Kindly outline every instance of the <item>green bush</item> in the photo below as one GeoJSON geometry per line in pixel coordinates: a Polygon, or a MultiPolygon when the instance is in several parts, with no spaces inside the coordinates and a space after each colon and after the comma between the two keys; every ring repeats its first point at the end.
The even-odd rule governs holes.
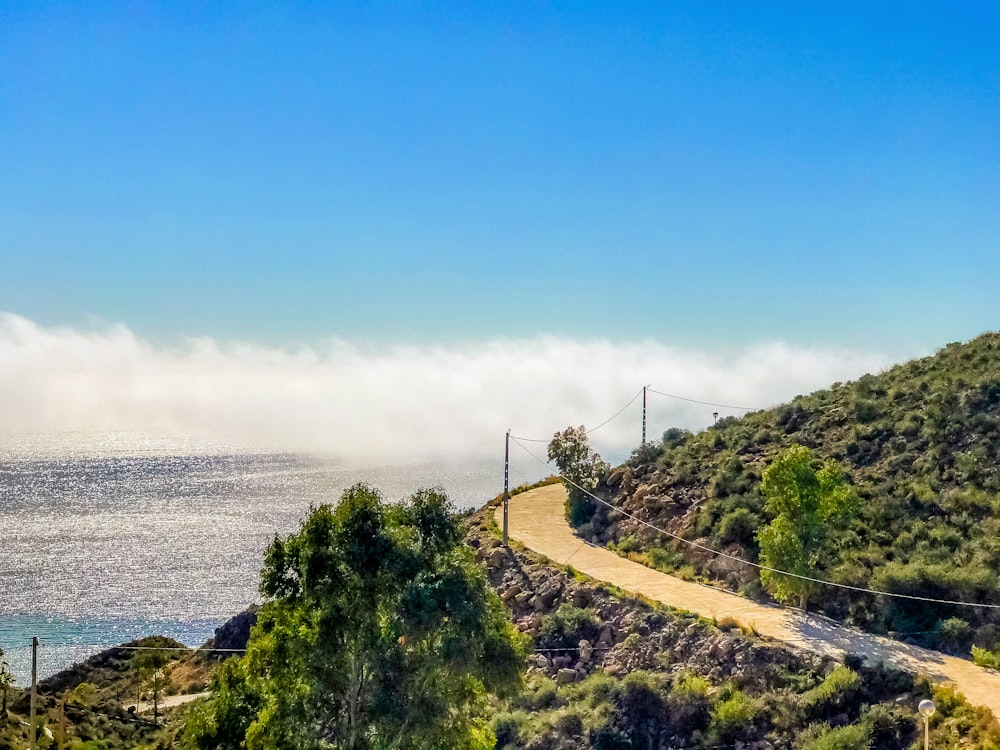
{"type": "Polygon", "coordinates": [[[711,727],[720,740],[727,742],[734,741],[745,737],[757,714],[759,707],[754,699],[737,689],[732,691],[729,696],[716,704],[711,711],[711,727]]]}
{"type": "Polygon", "coordinates": [[[684,672],[677,679],[673,687],[672,696],[677,696],[682,698],[693,697],[706,697],[711,687],[711,682],[703,676],[688,672],[684,672]]]}
{"type": "Polygon", "coordinates": [[[825,731],[814,739],[808,740],[801,745],[802,750],[860,750],[870,747],[870,731],[864,724],[854,724],[825,731]]]}
{"type": "Polygon", "coordinates": [[[596,615],[590,610],[576,607],[565,602],[553,613],[543,616],[537,635],[537,643],[542,648],[574,648],[578,646],[580,640],[585,639],[594,641],[599,634],[598,630],[600,622],[596,615]]]}
{"type": "Polygon", "coordinates": [[[823,716],[842,708],[852,700],[861,686],[861,678],[856,672],[844,665],[837,665],[824,679],[822,683],[799,696],[799,704],[807,715],[817,717],[823,716]]]}
{"type": "Polygon", "coordinates": [[[972,629],[969,623],[959,617],[952,617],[939,622],[936,631],[935,645],[941,650],[949,652],[958,652],[968,647],[972,634],[972,629]]]}
{"type": "Polygon", "coordinates": [[[496,748],[502,748],[507,745],[514,745],[519,742],[520,728],[520,724],[517,717],[513,713],[507,712],[501,712],[494,717],[492,723],[492,728],[496,738],[496,748]]]}
{"type": "Polygon", "coordinates": [[[996,669],[1000,669],[1000,651],[992,651],[973,645],[971,649],[971,653],[974,663],[979,666],[996,669]]]}
{"type": "Polygon", "coordinates": [[[741,507],[729,512],[722,516],[717,528],[717,538],[724,544],[736,543],[746,545],[752,544],[760,524],[760,518],[748,509],[741,507]]]}

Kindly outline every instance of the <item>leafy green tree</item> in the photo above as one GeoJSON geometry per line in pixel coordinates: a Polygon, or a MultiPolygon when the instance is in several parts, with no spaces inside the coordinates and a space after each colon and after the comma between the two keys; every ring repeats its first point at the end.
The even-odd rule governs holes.
{"type": "Polygon", "coordinates": [[[266,553],[261,588],[268,600],[261,609],[244,658],[228,662],[213,682],[214,698],[190,720],[186,740],[189,747],[258,750],[309,750],[316,748],[375,750],[430,748],[491,749],[496,741],[485,717],[488,692],[503,693],[519,687],[527,648],[474,559],[446,496],[438,491],[420,491],[403,504],[390,505],[372,488],[359,484],[346,491],[336,507],[321,505],[310,513],[297,534],[273,541],[266,553]]]}
{"type": "Polygon", "coordinates": [[[7,714],[7,704],[8,692],[13,684],[13,675],[6,661],[3,650],[0,648],[0,723],[6,722],[7,714]]]}
{"type": "MultiPolygon", "coordinates": [[[[778,454],[764,472],[761,487],[765,500],[765,509],[774,519],[757,534],[761,562],[766,566],[802,576],[817,577],[831,525],[849,517],[858,510],[857,494],[836,462],[827,462],[817,471],[815,467],[817,460],[808,448],[796,444],[778,454]]],[[[761,581],[771,594],[781,602],[797,601],[804,611],[817,583],[766,570],[761,570],[761,581]]]]}
{"type": "Polygon", "coordinates": [[[548,459],[555,462],[567,484],[568,508],[571,523],[578,525],[587,522],[593,514],[594,507],[586,492],[594,490],[608,474],[610,467],[590,446],[585,426],[567,427],[564,431],[556,433],[548,445],[548,459]]]}

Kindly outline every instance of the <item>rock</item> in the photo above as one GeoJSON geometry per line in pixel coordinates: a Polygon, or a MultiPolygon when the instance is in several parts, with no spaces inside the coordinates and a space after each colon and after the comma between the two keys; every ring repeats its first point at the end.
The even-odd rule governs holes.
{"type": "Polygon", "coordinates": [[[577,587],[572,590],[571,599],[573,605],[579,608],[583,608],[587,606],[592,599],[591,592],[587,589],[583,587],[577,587]]]}
{"type": "Polygon", "coordinates": [[[236,615],[214,631],[214,638],[208,643],[213,647],[221,649],[245,649],[249,640],[250,630],[256,622],[258,606],[252,606],[236,615]]]}
{"type": "Polygon", "coordinates": [[[563,685],[572,683],[576,681],[578,676],[576,670],[569,668],[561,668],[557,673],[556,678],[557,684],[563,685]]]}
{"type": "Polygon", "coordinates": [[[550,661],[555,668],[560,669],[568,667],[573,663],[573,658],[569,656],[565,655],[555,657],[550,661]]]}
{"type": "Polygon", "coordinates": [[[505,549],[501,547],[498,547],[488,553],[487,561],[488,567],[493,568],[500,568],[506,561],[507,557],[507,553],[505,549]]]}
{"type": "Polygon", "coordinates": [[[543,609],[547,609],[551,607],[562,590],[562,584],[556,580],[550,580],[538,591],[537,595],[539,598],[543,609]]]}
{"type": "Polygon", "coordinates": [[[507,588],[501,595],[501,599],[506,602],[513,598],[520,593],[522,589],[520,585],[516,583],[507,588]]]}
{"type": "Polygon", "coordinates": [[[593,653],[594,649],[590,641],[583,639],[579,641],[579,647],[580,661],[583,665],[589,662],[593,653]]]}
{"type": "Polygon", "coordinates": [[[611,646],[614,642],[613,634],[610,625],[605,625],[602,629],[599,636],[598,643],[604,646],[611,646]]]}

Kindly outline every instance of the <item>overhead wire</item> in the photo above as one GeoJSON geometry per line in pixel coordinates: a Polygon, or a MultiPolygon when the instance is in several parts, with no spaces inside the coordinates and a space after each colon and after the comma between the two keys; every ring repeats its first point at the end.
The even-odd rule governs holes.
{"type": "MultiPolygon", "coordinates": [[[[644,526],[684,544],[710,554],[729,559],[756,569],[786,576],[809,582],[862,593],[931,603],[992,609],[1000,609],[1000,604],[981,603],[942,599],[882,591],[835,582],[804,575],[793,573],[750,561],[712,548],[694,541],[685,539],[680,536],[638,517],[598,496],[564,476],[563,481],[571,485],[596,501],[644,526]]],[[[530,456],[544,465],[549,465],[552,461],[544,461],[515,439],[516,443],[530,456]]]]}
{"type": "MultiPolygon", "coordinates": [[[[642,393],[643,389],[639,389],[631,398],[628,402],[610,417],[591,429],[585,430],[585,434],[590,434],[602,428],[617,418],[628,409],[642,393]]],[[[512,433],[511,438],[517,440],[528,442],[545,443],[549,443],[552,438],[530,438],[519,436],[514,436],[512,433]]]]}
{"type": "Polygon", "coordinates": [[[760,410],[760,407],[754,407],[733,405],[700,400],[685,397],[657,390],[647,386],[646,390],[652,393],[671,398],[697,404],[748,411],[755,411],[760,410]]]}

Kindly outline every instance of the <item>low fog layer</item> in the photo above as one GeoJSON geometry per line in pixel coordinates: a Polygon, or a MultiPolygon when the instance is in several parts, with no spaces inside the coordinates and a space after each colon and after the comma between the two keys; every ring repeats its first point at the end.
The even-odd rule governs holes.
{"type": "MultiPolygon", "coordinates": [[[[215,445],[316,452],[364,463],[490,456],[502,451],[504,431],[532,438],[546,438],[569,424],[595,427],[623,407],[646,383],[656,390],[702,400],[765,408],[840,380],[849,380],[889,365],[889,357],[879,353],[796,347],[781,343],[757,344],[722,355],[677,348],[653,341],[618,342],[546,336],[522,340],[502,339],[471,344],[369,347],[335,339],[321,346],[280,348],[196,338],[171,347],[151,345],[120,324],[97,331],[42,327],[22,317],[0,312],[0,435],[32,435],[35,442],[67,433],[134,433],[215,445]]],[[[701,428],[712,422],[712,412],[741,415],[741,410],[700,405],[649,393],[648,434],[655,439],[668,427],[701,428]]],[[[625,456],[640,440],[641,401],[639,397],[616,419],[593,433],[593,444],[608,457],[625,456]]],[[[531,449],[544,456],[544,444],[531,449]]]]}

